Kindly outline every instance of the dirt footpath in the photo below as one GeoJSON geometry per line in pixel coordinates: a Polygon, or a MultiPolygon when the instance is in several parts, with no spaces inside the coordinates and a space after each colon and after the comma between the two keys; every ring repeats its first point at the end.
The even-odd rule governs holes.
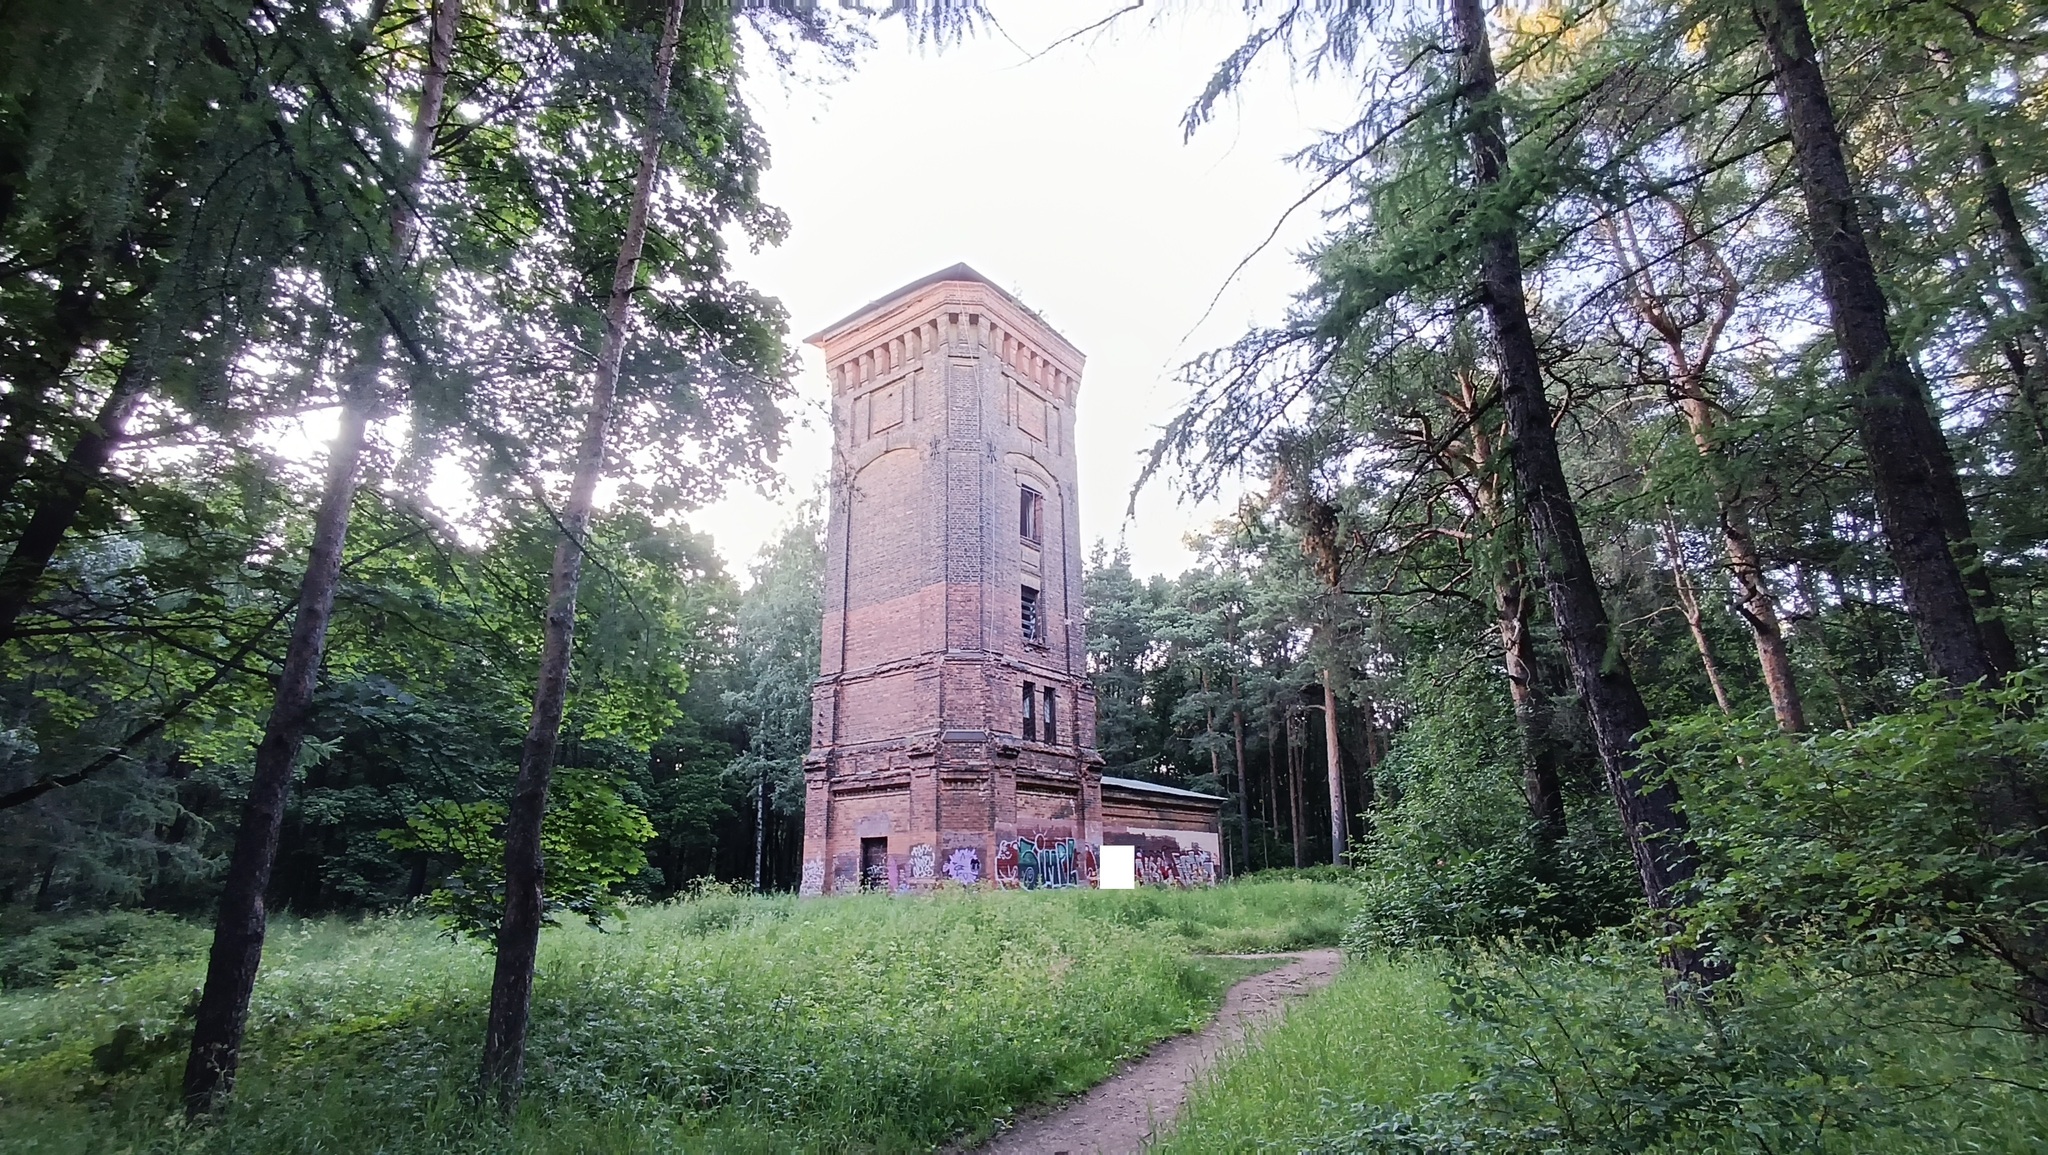
{"type": "Polygon", "coordinates": [[[1210,1068],[1225,1050],[1259,1027],[1277,1018],[1288,1003],[1332,982],[1341,964],[1340,950],[1320,949],[1279,955],[1296,961],[1237,982],[1229,991],[1217,1018],[1203,1031],[1167,1040],[1099,1085],[1063,1105],[1036,1113],[1026,1111],[1014,1126],[975,1150],[982,1155],[1115,1155],[1139,1151],[1180,1114],[1192,1083],[1210,1068]]]}

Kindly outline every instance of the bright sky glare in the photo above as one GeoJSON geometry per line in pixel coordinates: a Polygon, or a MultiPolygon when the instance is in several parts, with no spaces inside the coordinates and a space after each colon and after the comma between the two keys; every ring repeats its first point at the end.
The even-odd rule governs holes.
{"type": "MultiPolygon", "coordinates": [[[[1123,0],[1000,0],[993,7],[1010,39],[988,34],[948,51],[919,50],[891,25],[852,74],[830,84],[787,83],[758,61],[746,93],[773,150],[764,192],[792,221],[791,237],[779,248],[736,259],[743,277],[784,302],[799,340],[879,295],[962,260],[1013,292],[1088,355],[1079,398],[1082,541],[1126,542],[1137,573],[1178,573],[1193,560],[1181,539],[1219,516],[1218,506],[1187,506],[1168,484],[1156,481],[1139,497],[1134,519],[1124,514],[1143,454],[1183,396],[1174,371],[1190,357],[1230,342],[1254,322],[1275,322],[1304,278],[1293,255],[1323,227],[1316,204],[1303,208],[1209,309],[1231,272],[1312,182],[1285,158],[1352,119],[1356,88],[1341,79],[1295,80],[1276,56],[1192,143],[1181,141],[1180,115],[1247,28],[1235,4],[1188,4],[1165,18],[1147,8],[1033,61],[1027,55],[1123,6],[1123,0]]],[[[797,427],[784,460],[789,485],[784,495],[737,492],[688,520],[713,535],[732,572],[741,576],[796,502],[822,485],[829,454],[824,365],[806,346],[797,427]]]]}

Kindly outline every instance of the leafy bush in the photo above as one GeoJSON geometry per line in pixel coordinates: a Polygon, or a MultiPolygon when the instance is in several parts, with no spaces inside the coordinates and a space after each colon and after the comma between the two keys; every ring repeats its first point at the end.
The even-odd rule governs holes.
{"type": "Polygon", "coordinates": [[[2048,676],[2037,670],[2001,689],[1975,688],[1954,696],[1923,686],[1913,711],[1873,718],[1850,729],[1811,735],[1785,735],[1766,719],[1693,718],[1668,724],[1645,747],[1650,756],[1679,774],[1707,866],[1689,916],[1692,931],[1737,959],[1768,960],[1793,954],[1827,961],[1853,974],[1996,976],[1982,965],[1992,959],[2004,972],[1995,981],[2019,996],[2023,1015],[2048,1021],[2048,955],[2041,942],[2048,923],[2048,859],[2042,854],[2039,801],[2048,790],[2048,676]]]}
{"type": "Polygon", "coordinates": [[[0,945],[0,990],[17,990],[53,986],[74,977],[89,978],[124,975],[159,962],[201,957],[209,940],[206,931],[176,918],[134,911],[112,911],[51,921],[24,928],[10,927],[0,945]]]}
{"type": "Polygon", "coordinates": [[[1352,847],[1352,860],[1359,864],[1360,906],[1344,943],[1359,954],[1402,952],[1516,936],[1551,939],[1583,935],[1630,918],[1639,896],[1632,866],[1613,826],[1611,807],[1602,797],[1574,799],[1565,836],[1550,846],[1533,837],[1519,784],[1521,751],[1513,717],[1495,676],[1467,675],[1417,684],[1418,707],[1409,726],[1397,735],[1375,778],[1387,802],[1372,813],[1371,833],[1352,847]]]}

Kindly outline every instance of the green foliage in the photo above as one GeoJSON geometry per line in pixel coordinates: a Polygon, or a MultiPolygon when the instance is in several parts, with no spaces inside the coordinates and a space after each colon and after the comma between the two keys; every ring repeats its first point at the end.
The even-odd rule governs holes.
{"type": "Polygon", "coordinates": [[[1737,958],[1766,959],[1789,952],[1825,960],[1856,973],[1949,974],[1989,958],[2008,967],[2008,979],[2045,978],[2038,948],[2027,945],[2048,922],[2048,865],[2039,851],[2038,802],[2048,790],[2048,676],[2038,670],[2016,677],[2007,688],[1973,687],[1952,696],[1931,685],[1917,692],[1914,710],[1872,718],[1847,729],[1808,735],[1785,735],[1765,719],[1690,718],[1663,725],[1645,750],[1681,777],[1688,791],[1698,839],[1712,868],[1686,918],[1692,931],[1737,958]]]}
{"type": "MultiPolygon", "coordinates": [[[[542,828],[544,924],[554,926],[561,911],[580,916],[597,929],[607,917],[622,916],[617,887],[637,877],[648,865],[644,847],[656,834],[645,813],[625,800],[604,779],[589,773],[565,769],[556,776],[542,828]]],[[[426,898],[426,907],[437,914],[451,935],[489,941],[495,936],[504,908],[504,804],[489,800],[469,803],[431,802],[406,818],[404,827],[384,835],[396,850],[426,854],[451,865],[445,883],[426,898]]]]}
{"type": "Polygon", "coordinates": [[[765,786],[769,802],[784,815],[801,815],[804,796],[802,763],[811,742],[811,685],[819,670],[823,608],[823,521],[817,502],[809,502],[778,540],[766,547],[753,571],[753,584],[740,599],[734,650],[734,687],[724,695],[728,718],[746,733],[746,746],[725,768],[731,780],[752,787],[765,786]]]}
{"type": "Polygon", "coordinates": [[[0,991],[12,991],[120,976],[169,961],[182,962],[201,957],[207,938],[199,928],[170,916],[120,910],[34,921],[17,918],[0,927],[6,937],[0,944],[0,991]]]}
{"type": "Polygon", "coordinates": [[[1353,848],[1362,899],[1345,944],[1363,955],[1394,954],[1520,936],[1546,940],[1577,936],[1630,918],[1640,897],[1631,866],[1602,798],[1574,797],[1564,837],[1547,844],[1532,830],[1518,782],[1522,753],[1501,678],[1483,670],[1443,676],[1426,666],[1411,687],[1417,713],[1395,739],[1377,777],[1387,802],[1373,812],[1371,832],[1353,848]]]}
{"type": "MultiPolygon", "coordinates": [[[[1082,1090],[1161,1037],[1196,1027],[1218,1004],[1223,978],[1147,925],[1117,926],[1100,907],[1119,893],[1041,892],[810,901],[717,893],[639,911],[623,930],[601,935],[574,925],[544,939],[534,999],[526,1110],[508,1122],[472,1101],[476,1019],[490,989],[489,959],[446,941],[426,919],[277,921],[268,938],[236,1100],[211,1128],[165,1135],[181,1054],[155,1054],[147,1041],[174,1029],[197,972],[196,963],[162,963],[110,982],[0,996],[0,1097],[9,1112],[0,1152],[90,1151],[173,1142],[188,1151],[355,1149],[456,1152],[518,1150],[911,1150],[984,1134],[1019,1108],[1082,1090]],[[101,1071],[91,1055],[127,1031],[135,1041],[120,1071],[101,1071]]],[[[1262,890],[1194,892],[1174,900],[1177,913],[1197,914],[1205,899],[1228,906],[1265,895],[1300,906],[1302,882],[1262,890]]]]}

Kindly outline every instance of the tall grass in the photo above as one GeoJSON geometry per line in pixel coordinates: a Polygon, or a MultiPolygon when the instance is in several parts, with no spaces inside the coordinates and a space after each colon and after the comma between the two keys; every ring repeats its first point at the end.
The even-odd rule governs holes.
{"type": "Polygon", "coordinates": [[[1157,1039],[1199,1026],[1220,998],[1224,975],[1187,954],[1190,945],[1237,947],[1335,939],[1346,895],[1341,888],[1294,881],[1183,894],[1077,892],[798,901],[714,895],[640,911],[611,934],[570,926],[546,935],[536,989],[525,1107],[509,1122],[474,1107],[470,1094],[489,983],[489,959],[472,946],[446,941],[428,921],[404,918],[274,923],[256,993],[242,1079],[226,1117],[205,1129],[184,1130],[174,1110],[197,962],[167,962],[121,976],[76,972],[64,987],[0,994],[0,1151],[373,1151],[910,1150],[984,1132],[1018,1106],[1086,1088],[1157,1039]]]}
{"type": "Polygon", "coordinates": [[[1444,1020],[1445,990],[1432,961],[1351,962],[1330,987],[1303,1004],[1196,1085],[1179,1123],[1154,1150],[1192,1155],[1229,1151],[1296,1151],[1320,1149],[1331,1136],[1347,1132],[1367,1105],[1405,1107],[1424,1095],[1454,1086],[1463,1074],[1457,1037],[1444,1020]]]}
{"type": "Polygon", "coordinates": [[[1669,1006],[1655,961],[1640,950],[1574,955],[1475,953],[1457,960],[1377,957],[1352,963],[1332,987],[1305,1003],[1200,1083],[1179,1126],[1159,1145],[1159,1152],[1281,1151],[1533,1155],[1552,1152],[1748,1155],[1777,1152],[2030,1155],[2048,1147],[2048,1059],[2038,1042],[1983,1014],[1983,1002],[1963,986],[1863,979],[1790,967],[1740,975],[1740,990],[1711,1007],[1669,1006]]]}

